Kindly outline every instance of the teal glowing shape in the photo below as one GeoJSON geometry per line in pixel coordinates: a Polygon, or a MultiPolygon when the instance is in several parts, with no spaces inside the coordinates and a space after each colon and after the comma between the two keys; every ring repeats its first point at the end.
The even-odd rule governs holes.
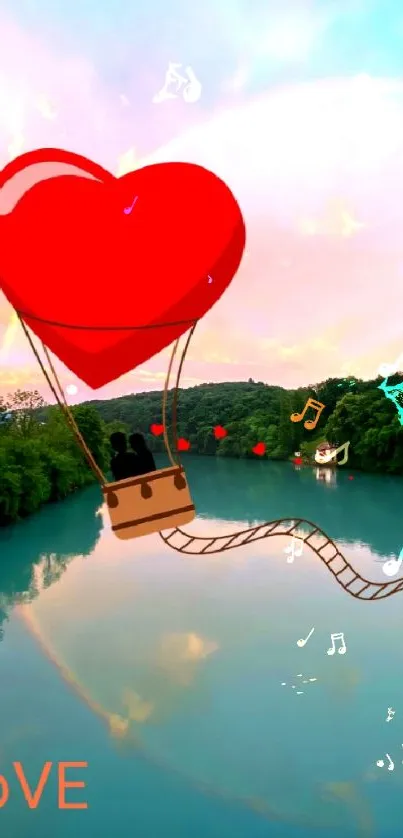
{"type": "Polygon", "coordinates": [[[386,397],[394,403],[397,410],[400,424],[403,425],[403,382],[397,385],[387,386],[387,378],[385,378],[381,385],[379,385],[377,389],[381,389],[384,393],[386,397]]]}

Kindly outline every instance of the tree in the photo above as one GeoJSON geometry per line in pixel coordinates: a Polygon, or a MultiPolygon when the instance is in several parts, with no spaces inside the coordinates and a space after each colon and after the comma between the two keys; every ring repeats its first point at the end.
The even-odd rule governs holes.
{"type": "Polygon", "coordinates": [[[359,395],[347,394],[338,403],[325,428],[326,435],[341,444],[346,441],[350,441],[349,460],[350,466],[369,471],[381,471],[391,473],[403,473],[403,429],[399,422],[395,408],[391,401],[386,399],[381,391],[375,388],[359,395]]]}
{"type": "Polygon", "coordinates": [[[39,424],[37,411],[45,407],[46,403],[38,391],[24,391],[19,389],[13,394],[8,394],[7,401],[3,400],[3,404],[0,404],[0,410],[11,411],[15,414],[14,429],[23,436],[28,436],[39,424]]]}
{"type": "MultiPolygon", "coordinates": [[[[71,430],[59,408],[47,408],[44,418],[45,403],[38,392],[18,391],[0,405],[13,408],[17,415],[16,421],[11,423],[11,429],[0,428],[0,526],[5,525],[35,511],[44,503],[62,498],[71,492],[93,481],[94,477],[71,430]],[[38,416],[42,416],[46,421],[38,421],[38,416]]],[[[107,438],[105,426],[97,411],[92,406],[81,406],[75,410],[77,424],[87,444],[101,468],[106,467],[107,438]]]]}
{"type": "Polygon", "coordinates": [[[73,416],[82,435],[97,464],[101,469],[105,468],[108,460],[105,425],[101,419],[99,414],[94,407],[87,405],[81,405],[73,409],[73,416]]]}

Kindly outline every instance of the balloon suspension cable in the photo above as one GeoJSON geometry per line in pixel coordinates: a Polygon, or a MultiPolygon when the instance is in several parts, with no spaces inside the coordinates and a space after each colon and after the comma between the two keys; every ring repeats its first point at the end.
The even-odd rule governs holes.
{"type": "MultiPolygon", "coordinates": [[[[172,466],[180,466],[181,464],[177,453],[176,455],[176,461],[173,456],[169,441],[167,427],[167,407],[169,383],[174,359],[179,345],[179,337],[173,348],[165,380],[162,404],[162,418],[164,431],[163,435],[165,447],[172,466]]],[[[183,365],[191,339],[194,333],[197,324],[197,320],[193,325],[188,335],[181,357],[175,383],[172,408],[172,434],[175,451],[177,451],[177,406],[180,378],[183,365]]]]}
{"type": "Polygon", "coordinates": [[[46,347],[41,343],[47,361],[54,378],[59,395],[42,360],[27,328],[19,313],[18,317],[26,337],[35,356],[40,366],[42,372],[54,396],[57,403],[64,414],[68,424],[78,443],[89,465],[98,481],[104,486],[107,482],[106,477],[96,462],[83,437],[78,427],[73,415],[70,407],[67,402],[62,388],[46,347]]]}
{"type": "Polygon", "coordinates": [[[177,374],[174,391],[172,410],[172,430],[173,440],[176,450],[178,441],[177,436],[177,407],[180,381],[183,365],[186,357],[189,345],[194,333],[198,321],[195,322],[189,333],[181,357],[177,374]]]}
{"type": "MultiPolygon", "coordinates": [[[[338,548],[334,541],[321,529],[306,519],[277,519],[227,535],[201,537],[192,535],[179,528],[169,531],[159,532],[160,537],[166,545],[177,552],[189,555],[207,555],[220,553],[273,536],[292,536],[308,545],[329,570],[344,590],[353,597],[365,601],[372,601],[384,599],[403,590],[403,578],[383,583],[373,582],[358,574],[338,548]],[[297,529],[300,524],[308,528],[308,533],[297,529]],[[310,540],[314,534],[320,542],[313,544],[310,540]]],[[[196,326],[196,322],[189,334],[184,348],[182,352],[175,385],[172,412],[172,434],[175,446],[177,446],[177,405],[181,373],[190,341],[196,326]]],[[[164,439],[172,463],[172,457],[167,439],[165,419],[166,403],[169,381],[173,360],[177,350],[178,340],[172,354],[165,384],[163,404],[164,439]]]]}
{"type": "Polygon", "coordinates": [[[162,411],[163,433],[164,442],[166,451],[172,466],[180,465],[180,463],[174,459],[169,441],[167,427],[167,406],[169,382],[174,359],[179,345],[179,337],[175,342],[171,355],[169,364],[165,380],[162,402],[162,411]]]}

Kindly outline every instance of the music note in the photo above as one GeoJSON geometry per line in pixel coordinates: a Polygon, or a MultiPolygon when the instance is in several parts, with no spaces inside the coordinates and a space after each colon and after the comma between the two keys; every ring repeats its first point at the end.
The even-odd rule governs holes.
{"type": "Polygon", "coordinates": [[[124,208],[124,210],[123,210],[126,215],[129,215],[131,212],[138,198],[138,196],[136,196],[133,201],[132,205],[129,207],[124,208]]]}
{"type": "Polygon", "coordinates": [[[293,413],[290,417],[291,422],[297,422],[301,421],[309,407],[311,407],[318,412],[316,418],[313,420],[308,420],[304,422],[304,426],[307,430],[311,430],[315,428],[323,409],[325,408],[325,404],[309,397],[301,413],[293,413]]]}
{"type": "Polygon", "coordinates": [[[337,458],[337,455],[343,450],[345,451],[343,459],[337,462],[338,465],[344,465],[348,460],[348,452],[350,441],[348,441],[335,450],[330,453],[322,454],[319,450],[315,454],[315,461],[319,464],[325,464],[329,463],[332,459],[337,458]]]}
{"type": "Polygon", "coordinates": [[[304,639],[299,639],[297,642],[298,647],[300,647],[300,648],[304,647],[313,633],[314,631],[314,627],[313,627],[306,638],[304,639]]]}
{"type": "Polygon", "coordinates": [[[182,87],[183,98],[186,103],[193,103],[199,100],[201,95],[202,87],[201,83],[197,79],[191,66],[187,66],[185,70],[187,78],[178,72],[178,68],[182,68],[182,64],[169,62],[165,78],[165,83],[162,88],[152,99],[153,103],[160,103],[167,99],[178,98],[178,94],[182,87]],[[175,92],[171,91],[173,86],[175,92]]]}
{"type": "MultiPolygon", "coordinates": [[[[386,756],[389,762],[388,769],[389,771],[393,771],[394,769],[394,764],[389,755],[389,754],[386,753],[386,756]]],[[[383,768],[385,763],[384,762],[383,760],[378,760],[376,763],[377,766],[383,768]]]]}
{"type": "Polygon", "coordinates": [[[169,62],[165,78],[165,84],[157,94],[153,97],[152,102],[155,103],[161,103],[163,100],[176,98],[180,87],[189,80],[178,73],[177,68],[179,68],[183,65],[173,62],[169,62]],[[176,93],[172,92],[168,88],[173,85],[176,85],[176,93]]]}
{"type": "Polygon", "coordinates": [[[334,655],[336,650],[335,643],[336,639],[341,641],[341,647],[337,650],[339,654],[346,654],[347,649],[344,638],[344,633],[342,632],[340,633],[332,633],[331,635],[332,647],[326,651],[328,655],[334,655]]]}
{"type": "Polygon", "coordinates": [[[290,545],[284,548],[284,553],[292,553],[287,559],[287,563],[293,563],[295,556],[300,557],[303,551],[303,542],[298,538],[299,546],[298,545],[294,535],[292,541],[290,545]]]}
{"type": "Polygon", "coordinates": [[[196,77],[191,67],[189,66],[184,69],[189,78],[189,82],[186,86],[183,91],[183,97],[185,102],[189,103],[193,103],[197,101],[201,97],[202,86],[196,77]]]}
{"type": "Polygon", "coordinates": [[[382,569],[385,575],[389,577],[395,576],[398,572],[403,561],[403,547],[399,555],[398,559],[393,559],[395,558],[389,560],[383,564],[382,569]]]}

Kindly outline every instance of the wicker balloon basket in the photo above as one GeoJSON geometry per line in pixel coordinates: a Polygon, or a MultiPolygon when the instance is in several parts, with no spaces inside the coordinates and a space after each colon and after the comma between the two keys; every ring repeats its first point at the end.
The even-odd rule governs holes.
{"type": "Polygon", "coordinates": [[[195,508],[190,493],[183,467],[177,466],[162,469],[139,476],[103,485],[102,490],[107,504],[113,532],[120,539],[126,540],[157,532],[168,528],[181,526],[190,522],[195,518],[195,508]]]}

